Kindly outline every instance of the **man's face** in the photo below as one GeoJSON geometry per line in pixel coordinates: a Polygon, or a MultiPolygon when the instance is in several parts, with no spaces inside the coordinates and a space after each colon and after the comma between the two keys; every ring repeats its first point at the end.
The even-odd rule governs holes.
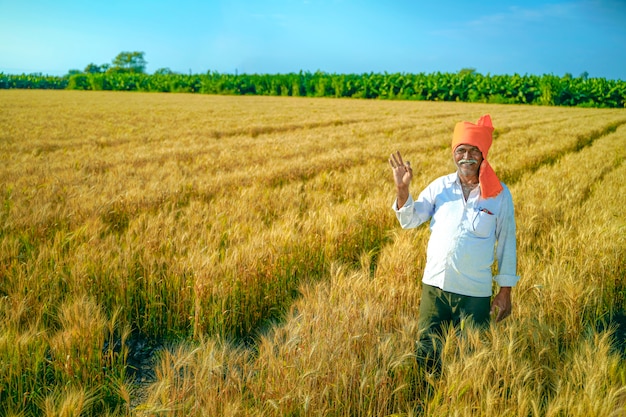
{"type": "Polygon", "coordinates": [[[461,144],[454,149],[453,157],[460,173],[465,176],[477,176],[479,171],[480,164],[482,163],[483,159],[481,151],[475,146],[465,144],[461,144]]]}

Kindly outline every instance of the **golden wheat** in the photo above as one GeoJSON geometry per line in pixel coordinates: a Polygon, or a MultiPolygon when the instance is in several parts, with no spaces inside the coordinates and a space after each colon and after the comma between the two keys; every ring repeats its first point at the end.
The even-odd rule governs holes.
{"type": "Polygon", "coordinates": [[[626,113],[616,110],[416,102],[51,91],[0,91],[0,197],[0,353],[6,360],[0,372],[0,410],[7,415],[75,414],[142,415],[552,415],[626,415],[626,372],[619,345],[607,330],[624,310],[626,242],[623,185],[626,151],[626,113]],[[468,328],[462,335],[452,331],[444,341],[444,371],[438,380],[420,369],[413,357],[420,287],[428,230],[400,231],[390,208],[394,195],[386,157],[398,148],[417,170],[411,191],[416,194],[428,182],[453,170],[449,146],[453,124],[491,112],[497,132],[489,160],[511,189],[517,213],[520,282],[514,293],[514,315],[483,334],[468,328]],[[139,337],[169,341],[155,366],[156,380],[146,392],[138,392],[127,372],[128,340],[139,337]]]}

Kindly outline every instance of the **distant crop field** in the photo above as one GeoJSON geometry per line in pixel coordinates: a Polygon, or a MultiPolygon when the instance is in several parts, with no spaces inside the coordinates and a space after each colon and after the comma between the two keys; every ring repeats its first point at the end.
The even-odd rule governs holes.
{"type": "Polygon", "coordinates": [[[105,92],[0,90],[0,403],[0,415],[283,416],[481,415],[486,416],[626,416],[626,353],[623,340],[626,287],[626,112],[622,109],[590,109],[538,106],[313,98],[105,92]],[[483,332],[450,333],[444,346],[444,369],[440,379],[424,372],[413,357],[428,228],[401,231],[391,208],[395,193],[387,158],[398,149],[416,170],[411,192],[416,196],[429,182],[454,170],[449,146],[455,122],[475,119],[489,112],[496,128],[489,161],[513,194],[518,230],[518,285],[513,292],[513,316],[483,332]]]}

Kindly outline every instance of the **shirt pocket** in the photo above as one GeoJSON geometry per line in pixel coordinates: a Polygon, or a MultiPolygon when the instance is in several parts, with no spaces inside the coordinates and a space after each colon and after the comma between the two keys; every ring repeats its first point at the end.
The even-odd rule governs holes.
{"type": "Polygon", "coordinates": [[[475,215],[470,228],[474,235],[484,238],[491,236],[494,233],[496,225],[496,216],[488,211],[483,209],[484,210],[478,210],[475,215]]]}

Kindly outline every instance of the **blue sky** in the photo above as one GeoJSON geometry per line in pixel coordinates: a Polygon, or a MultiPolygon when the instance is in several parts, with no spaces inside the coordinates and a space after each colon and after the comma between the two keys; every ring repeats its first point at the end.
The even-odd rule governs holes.
{"type": "Polygon", "coordinates": [[[64,75],[71,69],[83,69],[89,64],[108,64],[122,51],[144,51],[148,73],[166,67],[180,73],[215,71],[226,73],[282,73],[319,70],[330,73],[405,72],[409,73],[456,72],[464,68],[473,68],[481,74],[571,74],[577,77],[586,71],[590,77],[626,80],[626,0],[484,0],[479,2],[443,0],[207,0],[203,1],[123,0],[0,0],[0,72],[12,74],[33,73],[64,75]]]}

